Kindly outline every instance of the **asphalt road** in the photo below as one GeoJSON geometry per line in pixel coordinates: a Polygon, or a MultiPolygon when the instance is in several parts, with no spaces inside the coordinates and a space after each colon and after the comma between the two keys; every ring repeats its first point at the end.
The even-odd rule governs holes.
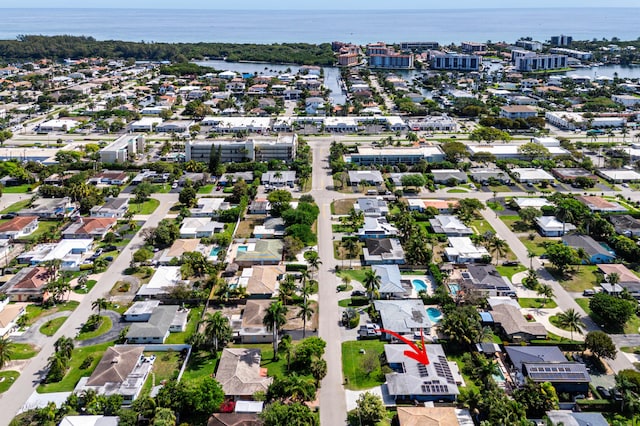
{"type": "MultiPolygon", "coordinates": [[[[91,305],[92,301],[100,297],[107,296],[112,287],[120,278],[124,270],[129,266],[133,252],[143,244],[143,240],[140,231],[124,249],[98,281],[94,287],[69,317],[55,335],[44,340],[40,352],[29,363],[8,392],[0,395],[0,405],[5,415],[0,416],[0,426],[7,426],[36,388],[46,373],[45,368],[49,357],[54,351],[54,342],[62,336],[75,337],[80,327],[93,312],[91,305]]],[[[177,200],[177,195],[161,194],[154,194],[153,197],[159,199],[161,203],[154,213],[149,216],[142,229],[154,227],[169,213],[169,209],[177,200]]]]}

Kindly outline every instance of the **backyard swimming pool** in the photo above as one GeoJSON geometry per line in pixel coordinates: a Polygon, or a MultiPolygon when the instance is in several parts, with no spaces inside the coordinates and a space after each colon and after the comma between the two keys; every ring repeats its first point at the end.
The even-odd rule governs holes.
{"type": "Polygon", "coordinates": [[[430,307],[426,309],[427,316],[433,324],[435,324],[442,320],[443,316],[443,314],[441,310],[437,308],[433,307],[430,307]]]}
{"type": "Polygon", "coordinates": [[[451,295],[456,295],[460,290],[459,285],[455,283],[450,283],[452,284],[448,284],[449,290],[451,295]]]}
{"type": "Polygon", "coordinates": [[[425,282],[423,280],[419,279],[415,279],[411,281],[413,286],[417,293],[418,292],[423,290],[425,291],[427,290],[427,286],[425,282]]]}
{"type": "Polygon", "coordinates": [[[494,380],[497,384],[504,383],[505,381],[505,377],[502,371],[499,368],[497,374],[493,374],[492,376],[494,380]]]}
{"type": "Polygon", "coordinates": [[[210,252],[210,256],[213,257],[217,257],[217,256],[220,251],[220,247],[213,247],[210,252]]]}
{"type": "Polygon", "coordinates": [[[247,246],[241,245],[242,246],[238,246],[237,251],[238,253],[243,252],[247,252],[248,248],[247,246]]]}

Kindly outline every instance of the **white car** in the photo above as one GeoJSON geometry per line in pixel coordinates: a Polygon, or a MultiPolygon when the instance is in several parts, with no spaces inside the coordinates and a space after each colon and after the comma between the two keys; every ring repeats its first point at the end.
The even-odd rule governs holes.
{"type": "Polygon", "coordinates": [[[175,189],[178,187],[178,183],[173,182],[175,183],[172,184],[172,188],[175,189]]]}

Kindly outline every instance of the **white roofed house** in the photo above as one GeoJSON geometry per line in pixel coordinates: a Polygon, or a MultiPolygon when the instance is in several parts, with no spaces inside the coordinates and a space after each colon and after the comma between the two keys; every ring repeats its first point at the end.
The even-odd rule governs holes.
{"type": "Polygon", "coordinates": [[[471,263],[481,261],[486,257],[491,256],[485,247],[477,245],[475,245],[469,237],[448,237],[449,247],[445,248],[445,254],[449,261],[456,263],[471,263]]]}
{"type": "Polygon", "coordinates": [[[282,187],[287,186],[293,188],[296,180],[296,175],[295,171],[268,171],[263,173],[261,177],[261,183],[266,185],[270,185],[278,187],[282,187]]]}
{"type": "Polygon", "coordinates": [[[388,206],[386,201],[381,197],[370,198],[366,198],[362,197],[357,200],[353,207],[356,212],[361,211],[365,216],[375,217],[386,216],[389,212],[388,206]]]}
{"type": "Polygon", "coordinates": [[[380,287],[378,291],[380,298],[385,299],[398,298],[396,299],[408,298],[411,293],[411,286],[405,287],[402,282],[400,271],[398,265],[374,265],[372,268],[376,275],[380,277],[380,287]]]}
{"type": "Polygon", "coordinates": [[[155,273],[147,284],[143,284],[138,291],[135,297],[136,300],[155,299],[162,299],[166,297],[171,293],[172,289],[182,284],[186,284],[189,282],[182,279],[180,267],[176,266],[158,266],[155,273]]]}
{"type": "Polygon", "coordinates": [[[543,216],[541,217],[537,217],[535,220],[541,234],[546,237],[556,237],[563,236],[567,232],[573,231],[577,228],[573,224],[569,223],[564,223],[560,221],[554,216],[543,216]]]}
{"type": "Polygon", "coordinates": [[[210,237],[216,233],[224,231],[224,223],[213,221],[207,217],[189,217],[184,219],[180,231],[180,238],[205,238],[210,237]]]}
{"type": "Polygon", "coordinates": [[[395,237],[398,235],[398,230],[395,226],[388,222],[385,217],[373,217],[365,216],[363,226],[359,228],[356,234],[359,238],[361,240],[372,238],[377,239],[395,237]]]}
{"type": "Polygon", "coordinates": [[[444,234],[448,236],[459,237],[471,235],[473,234],[473,230],[467,226],[455,216],[451,215],[436,215],[434,219],[430,219],[429,221],[434,232],[438,234],[444,234]]]}
{"type": "Polygon", "coordinates": [[[92,250],[94,242],[94,239],[64,239],[56,243],[39,244],[29,251],[21,253],[17,258],[19,263],[24,263],[32,265],[37,265],[44,262],[56,259],[61,260],[60,270],[78,271],[83,261],[92,250]]]}
{"type": "Polygon", "coordinates": [[[359,170],[355,171],[352,170],[348,171],[349,181],[351,185],[356,186],[361,184],[370,185],[381,185],[384,181],[381,172],[376,170],[359,170]]]}
{"type": "Polygon", "coordinates": [[[222,198],[204,198],[202,197],[197,199],[195,208],[188,209],[191,217],[217,217],[220,211],[231,209],[231,205],[222,198]]]}
{"type": "MultiPolygon", "coordinates": [[[[429,334],[432,324],[427,315],[424,303],[419,299],[400,299],[396,300],[374,300],[374,308],[379,312],[383,329],[391,330],[402,336],[406,336],[410,339],[420,336],[421,331],[425,335],[429,334]]],[[[383,333],[382,338],[396,343],[396,338],[389,334],[383,333]]]]}

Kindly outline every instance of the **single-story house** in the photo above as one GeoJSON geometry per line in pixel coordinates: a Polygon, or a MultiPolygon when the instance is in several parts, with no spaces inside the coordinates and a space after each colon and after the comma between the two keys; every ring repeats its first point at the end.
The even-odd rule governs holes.
{"type": "Polygon", "coordinates": [[[372,269],[375,274],[380,277],[380,285],[378,292],[381,299],[402,298],[408,298],[411,294],[411,286],[407,287],[403,286],[400,271],[398,265],[373,265],[372,269]]]}
{"type": "Polygon", "coordinates": [[[405,176],[420,176],[422,177],[423,175],[419,173],[406,172],[404,173],[389,173],[388,176],[389,180],[393,183],[394,186],[398,188],[402,188],[404,186],[402,180],[405,176]]]}
{"type": "Polygon", "coordinates": [[[452,182],[459,183],[467,182],[468,178],[466,173],[462,171],[454,169],[432,169],[431,173],[434,177],[434,182],[439,184],[452,182]]]}
{"type": "Polygon", "coordinates": [[[261,298],[268,299],[275,295],[278,290],[280,280],[286,272],[284,266],[278,265],[268,265],[260,266],[256,265],[251,267],[244,268],[240,277],[237,278],[235,284],[246,289],[247,296],[251,298],[261,298]]]}
{"type": "Polygon", "coordinates": [[[282,240],[276,239],[270,240],[249,240],[245,243],[241,244],[235,244],[232,249],[235,254],[235,263],[240,266],[265,265],[274,265],[279,264],[282,260],[284,244],[282,240]]]}
{"type": "Polygon", "coordinates": [[[129,176],[127,172],[121,171],[113,171],[105,170],[92,177],[89,181],[91,183],[111,185],[122,185],[129,181],[129,176]]]}
{"type": "Polygon", "coordinates": [[[357,186],[361,184],[374,186],[378,186],[382,184],[384,180],[380,171],[374,170],[349,170],[348,173],[349,181],[352,186],[357,186]]]}
{"type": "Polygon", "coordinates": [[[128,322],[146,322],[150,320],[151,315],[156,308],[160,305],[160,301],[156,300],[146,300],[144,301],[138,301],[133,303],[132,306],[127,309],[123,315],[124,320],[128,322]]]}
{"type": "Polygon", "coordinates": [[[440,214],[451,214],[458,205],[458,201],[454,199],[447,200],[437,199],[424,199],[410,198],[406,201],[408,201],[409,211],[415,211],[424,212],[430,208],[436,209],[440,214]]]}
{"type": "Polygon", "coordinates": [[[71,201],[71,197],[66,197],[62,198],[39,198],[33,202],[30,208],[23,209],[17,212],[17,215],[22,216],[36,216],[42,219],[58,219],[69,216],[77,211],[77,205],[71,201]]]}
{"type": "Polygon", "coordinates": [[[38,227],[38,216],[17,216],[1,224],[0,225],[0,239],[17,239],[25,237],[36,231],[38,227]]]}
{"type": "Polygon", "coordinates": [[[147,321],[137,321],[130,325],[129,329],[126,335],[127,343],[132,344],[143,344],[147,343],[162,344],[171,332],[179,332],[184,331],[189,311],[176,305],[168,305],[166,306],[156,306],[147,321]]]}
{"type": "Polygon", "coordinates": [[[450,262],[457,263],[471,263],[480,261],[487,256],[491,256],[485,247],[479,245],[475,245],[469,237],[448,237],[449,247],[445,248],[445,255],[450,262]]]}
{"type": "Polygon", "coordinates": [[[450,275],[450,281],[459,283],[462,290],[476,293],[484,297],[506,296],[511,297],[516,297],[516,290],[508,278],[500,274],[492,264],[468,264],[465,269],[454,269],[450,275]]]}
{"type": "Polygon", "coordinates": [[[640,237],[640,220],[637,219],[629,215],[612,215],[607,217],[614,227],[617,234],[624,235],[628,237],[640,237]]]}
{"type": "Polygon", "coordinates": [[[607,200],[603,198],[596,196],[578,196],[575,198],[586,206],[593,212],[616,213],[622,212],[626,212],[628,210],[626,208],[615,202],[607,200]]]}
{"type": "Polygon", "coordinates": [[[287,186],[293,188],[295,183],[296,177],[296,171],[268,171],[263,173],[261,177],[261,183],[265,185],[269,185],[277,187],[283,187],[287,186]]]}
{"type": "Polygon", "coordinates": [[[562,241],[567,245],[576,249],[584,249],[588,256],[588,263],[594,264],[605,263],[613,263],[616,258],[615,252],[606,248],[591,237],[586,235],[574,234],[564,235],[562,241]]]}
{"type": "Polygon", "coordinates": [[[552,425],[577,426],[609,426],[610,424],[602,414],[598,412],[577,412],[569,410],[549,410],[546,414],[552,425]]]}
{"type": "Polygon", "coordinates": [[[23,268],[0,287],[0,294],[6,294],[10,300],[15,302],[42,301],[48,299],[48,294],[45,290],[45,286],[53,279],[48,268],[40,267],[36,267],[23,268]]]}
{"type": "Polygon", "coordinates": [[[598,169],[596,173],[608,181],[614,183],[632,182],[636,182],[640,181],[640,173],[634,170],[626,169],[598,169]]]}
{"type": "MultiPolygon", "coordinates": [[[[398,299],[396,300],[374,300],[374,307],[381,317],[382,329],[391,330],[402,336],[406,336],[410,339],[420,336],[421,331],[425,335],[429,334],[432,324],[426,313],[426,308],[421,299],[398,299]]],[[[398,340],[391,335],[384,333],[381,338],[395,342],[398,340]]]]}
{"type": "Polygon", "coordinates": [[[441,344],[429,344],[424,346],[429,361],[426,365],[405,356],[404,352],[412,349],[406,344],[388,344],[384,346],[386,359],[390,367],[394,372],[385,375],[389,394],[397,402],[413,403],[415,401],[421,402],[430,401],[443,401],[454,402],[459,394],[458,383],[460,382],[457,363],[448,361],[441,344]]]}
{"type": "Polygon", "coordinates": [[[119,417],[115,416],[91,415],[81,415],[79,416],[65,416],[58,425],[61,426],[118,426],[119,421],[119,417]]]}
{"type": "Polygon", "coordinates": [[[80,266],[93,247],[94,239],[64,239],[56,243],[39,244],[29,251],[21,253],[17,258],[18,262],[24,264],[37,265],[43,262],[58,259],[62,261],[60,270],[79,270],[80,266]]]}
{"type": "Polygon", "coordinates": [[[497,168],[473,168],[469,169],[469,173],[472,179],[476,182],[482,184],[489,184],[490,181],[495,180],[500,183],[508,185],[512,183],[510,176],[502,170],[497,168]]]}
{"type": "Polygon", "coordinates": [[[522,346],[513,345],[504,347],[510,363],[513,367],[511,376],[515,383],[523,384],[527,378],[537,383],[550,382],[555,388],[558,393],[567,392],[573,394],[579,393],[586,394],[589,390],[590,376],[584,364],[577,362],[569,362],[558,346],[522,346]]]}
{"type": "Polygon", "coordinates": [[[176,266],[158,266],[149,283],[142,285],[136,295],[136,300],[152,299],[154,298],[161,299],[165,297],[171,292],[173,288],[185,282],[181,276],[180,267],[176,266]]]}
{"type": "Polygon", "coordinates": [[[604,275],[605,279],[600,285],[604,292],[609,294],[618,295],[625,289],[636,299],[640,299],[640,278],[638,277],[623,264],[598,264],[597,267],[604,275]],[[608,276],[614,273],[618,275],[618,283],[612,286],[608,281],[608,276]]]}
{"type": "Polygon", "coordinates": [[[357,230],[357,234],[360,240],[375,238],[377,239],[395,237],[398,235],[398,230],[395,226],[388,222],[385,217],[375,217],[365,216],[363,226],[357,230]]]}
{"type": "Polygon", "coordinates": [[[213,221],[207,217],[188,217],[183,220],[180,230],[180,238],[206,238],[210,237],[216,233],[224,231],[224,223],[213,221]]]}
{"type": "Polygon", "coordinates": [[[270,208],[271,210],[271,205],[269,201],[265,198],[255,198],[251,203],[248,208],[248,214],[269,214],[270,208]]]}
{"type": "Polygon", "coordinates": [[[138,397],[155,361],[155,356],[147,357],[143,355],[144,347],[135,345],[118,345],[107,348],[100,361],[91,375],[87,378],[83,378],[77,385],[75,389],[78,393],[84,390],[94,390],[97,394],[106,396],[115,395],[122,395],[124,404],[129,405],[138,397]]]}
{"type": "Polygon", "coordinates": [[[543,207],[552,206],[554,205],[545,198],[535,197],[515,197],[512,202],[516,205],[518,209],[531,208],[541,209],[543,207]]]}
{"type": "Polygon", "coordinates": [[[473,234],[473,230],[465,225],[458,217],[451,215],[436,215],[434,218],[429,220],[434,233],[443,234],[448,236],[459,237],[471,235],[473,234]]]}
{"type": "Polygon", "coordinates": [[[179,259],[185,253],[199,251],[200,247],[200,238],[192,239],[180,239],[182,238],[175,240],[171,247],[164,250],[158,259],[158,263],[162,265],[167,265],[174,259],[179,259]]]}
{"type": "Polygon", "coordinates": [[[534,168],[514,168],[510,170],[513,178],[522,183],[537,183],[545,181],[548,182],[552,182],[554,179],[552,175],[542,169],[534,168]]]}
{"type": "Polygon", "coordinates": [[[25,314],[28,304],[23,302],[9,304],[10,298],[8,298],[3,301],[0,301],[0,339],[8,336],[12,332],[17,329],[17,322],[20,317],[25,314]]]}
{"type": "Polygon", "coordinates": [[[554,168],[550,170],[554,176],[560,180],[567,182],[571,182],[580,177],[589,179],[597,182],[598,177],[592,173],[585,169],[581,168],[554,168]]]}
{"type": "Polygon", "coordinates": [[[535,221],[542,236],[549,237],[558,237],[562,236],[567,232],[573,231],[577,228],[573,224],[569,223],[564,223],[560,221],[554,216],[543,216],[535,218],[535,221]]]}
{"type": "Polygon", "coordinates": [[[115,218],[119,219],[124,217],[128,209],[129,205],[129,198],[111,198],[106,201],[104,205],[100,206],[95,206],[91,209],[90,213],[92,217],[98,217],[115,218]]]}
{"type": "Polygon", "coordinates": [[[505,335],[513,342],[526,342],[537,339],[547,339],[547,332],[544,326],[537,322],[530,322],[525,319],[520,309],[508,303],[493,306],[490,313],[495,325],[501,327],[505,335]]]}
{"type": "Polygon", "coordinates": [[[273,333],[267,329],[263,322],[266,311],[273,302],[270,300],[248,299],[240,314],[232,315],[230,320],[234,335],[242,344],[257,343],[269,343],[273,342],[273,333]]]}
{"type": "Polygon", "coordinates": [[[378,239],[370,238],[365,239],[365,246],[363,249],[364,264],[367,265],[390,264],[405,264],[405,254],[399,240],[394,238],[382,238],[378,239]]]}
{"type": "Polygon", "coordinates": [[[236,400],[242,400],[253,399],[253,395],[257,392],[266,392],[274,379],[267,376],[267,369],[260,366],[261,356],[261,349],[224,348],[215,375],[216,379],[221,385],[226,397],[236,400]]]}
{"type": "Polygon", "coordinates": [[[269,217],[265,219],[262,225],[256,225],[253,230],[253,234],[254,238],[260,239],[279,238],[283,238],[285,233],[285,228],[284,220],[280,217],[269,217]]]}
{"type": "Polygon", "coordinates": [[[353,207],[356,212],[362,212],[365,217],[375,217],[386,216],[389,212],[388,206],[386,201],[381,197],[361,197],[356,200],[353,207]]]}
{"type": "Polygon", "coordinates": [[[228,210],[231,208],[231,205],[222,198],[201,198],[196,199],[196,207],[189,209],[190,215],[192,217],[217,217],[221,211],[228,210]]]}
{"type": "Polygon", "coordinates": [[[63,238],[68,239],[91,239],[102,240],[117,222],[117,218],[99,217],[80,217],[75,221],[70,223],[70,224],[62,233],[63,238]]]}
{"type": "Polygon", "coordinates": [[[470,412],[465,409],[458,409],[454,407],[444,407],[440,406],[436,407],[428,406],[399,406],[397,409],[398,422],[399,426],[471,426],[474,424],[470,412]]]}

